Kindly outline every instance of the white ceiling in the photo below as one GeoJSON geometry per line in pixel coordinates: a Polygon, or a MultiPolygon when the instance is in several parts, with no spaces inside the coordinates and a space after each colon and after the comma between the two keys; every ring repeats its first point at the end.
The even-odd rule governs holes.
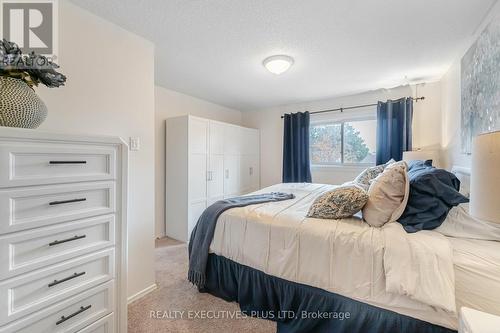
{"type": "MultiPolygon", "coordinates": [[[[72,0],[79,6],[144,37],[156,44],[156,83],[161,86],[241,110],[247,110],[333,97],[375,89],[393,87],[414,80],[431,80],[441,77],[475,31],[496,0],[148,0],[72,0]],[[266,71],[262,64],[262,59],[275,54],[286,54],[296,58],[292,69],[279,77],[266,71]]],[[[137,53],[140,62],[140,50],[130,50],[137,53]]]]}

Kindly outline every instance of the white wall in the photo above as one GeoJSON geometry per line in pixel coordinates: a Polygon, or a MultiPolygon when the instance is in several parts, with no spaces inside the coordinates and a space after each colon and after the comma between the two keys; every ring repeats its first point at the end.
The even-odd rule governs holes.
{"type": "MultiPolygon", "coordinates": [[[[261,186],[267,186],[281,182],[282,168],[283,120],[279,117],[284,113],[321,110],[349,106],[375,103],[380,100],[394,99],[407,96],[415,96],[415,86],[404,86],[391,89],[378,90],[360,94],[324,100],[277,107],[251,112],[243,112],[243,125],[261,129],[261,186]]],[[[414,104],[413,148],[439,147],[441,140],[441,101],[440,82],[418,85],[418,95],[426,97],[425,101],[420,101],[414,104]]],[[[354,167],[323,167],[312,169],[313,182],[337,184],[351,180],[364,168],[354,167]]],[[[357,112],[353,110],[348,112],[357,112]]]]}
{"type": "Polygon", "coordinates": [[[156,168],[155,173],[155,178],[156,222],[155,233],[157,237],[161,237],[165,235],[165,121],[167,118],[189,114],[201,117],[240,125],[242,120],[242,115],[240,111],[235,110],[180,93],[157,86],[155,90],[155,142],[156,146],[155,159],[156,168]]]}
{"type": "Polygon", "coordinates": [[[442,138],[442,146],[444,167],[450,169],[454,166],[459,166],[470,167],[471,163],[471,156],[461,153],[461,103],[460,62],[455,62],[441,81],[442,87],[442,121],[443,125],[442,138]]]}
{"type": "Polygon", "coordinates": [[[154,97],[154,48],[153,44],[106,21],[66,1],[59,1],[59,55],[61,70],[68,78],[67,85],[58,89],[38,88],[37,91],[47,105],[49,112],[47,120],[40,128],[41,130],[62,132],[119,136],[127,140],[133,135],[141,139],[141,151],[130,152],[129,179],[129,212],[128,295],[130,296],[155,283],[153,260],[154,242],[154,97]]]}

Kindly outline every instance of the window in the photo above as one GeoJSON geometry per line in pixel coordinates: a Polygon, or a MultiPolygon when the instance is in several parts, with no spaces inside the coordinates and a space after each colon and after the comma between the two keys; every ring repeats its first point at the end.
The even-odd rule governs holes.
{"type": "Polygon", "coordinates": [[[310,156],[312,165],[345,165],[368,164],[375,164],[376,130],[376,119],[364,119],[362,120],[347,120],[317,123],[310,124],[310,156]]]}

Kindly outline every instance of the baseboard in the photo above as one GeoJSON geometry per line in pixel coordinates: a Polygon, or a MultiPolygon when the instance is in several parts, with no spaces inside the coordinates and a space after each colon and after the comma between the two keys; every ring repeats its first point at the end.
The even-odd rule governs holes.
{"type": "Polygon", "coordinates": [[[155,283],[142,290],[133,295],[129,296],[127,300],[127,304],[129,304],[145,296],[151,292],[157,289],[158,285],[155,283]]]}

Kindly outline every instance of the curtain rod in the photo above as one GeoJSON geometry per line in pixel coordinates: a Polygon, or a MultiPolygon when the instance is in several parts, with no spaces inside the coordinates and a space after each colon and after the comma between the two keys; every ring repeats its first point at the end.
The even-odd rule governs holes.
{"type": "MultiPolygon", "coordinates": [[[[310,112],[310,114],[317,114],[321,113],[334,112],[338,111],[342,112],[345,110],[356,109],[365,107],[376,106],[379,104],[377,103],[372,103],[374,104],[369,104],[359,105],[355,106],[343,107],[332,109],[318,111],[310,112]]],[[[426,98],[423,96],[421,97],[414,98],[412,99],[416,101],[420,100],[424,100],[426,98]]],[[[283,119],[284,117],[282,114],[281,118],[283,119]]]]}

